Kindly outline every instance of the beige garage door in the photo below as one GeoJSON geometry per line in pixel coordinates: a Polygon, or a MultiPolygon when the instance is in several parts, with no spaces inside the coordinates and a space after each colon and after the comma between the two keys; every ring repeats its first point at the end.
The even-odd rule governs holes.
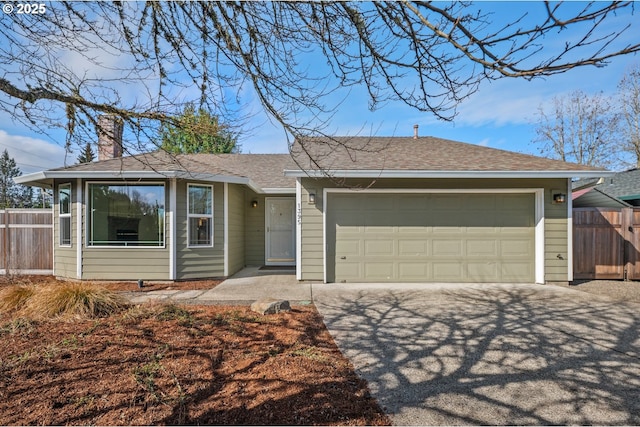
{"type": "Polygon", "coordinates": [[[452,194],[430,193],[405,194],[389,193],[329,193],[327,203],[327,282],[534,282],[535,270],[535,200],[533,194],[452,194]]]}

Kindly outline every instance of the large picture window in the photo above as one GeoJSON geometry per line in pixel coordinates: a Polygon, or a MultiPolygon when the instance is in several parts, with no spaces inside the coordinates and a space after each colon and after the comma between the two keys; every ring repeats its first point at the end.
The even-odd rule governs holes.
{"type": "Polygon", "coordinates": [[[88,188],[88,246],[146,246],[159,247],[164,246],[165,188],[163,184],[154,183],[144,184],[119,184],[89,183],[88,188]]]}
{"type": "Polygon", "coordinates": [[[58,187],[59,224],[59,246],[71,246],[71,184],[63,184],[58,187]]]}
{"type": "Polygon", "coordinates": [[[213,246],[213,186],[200,185],[188,184],[188,246],[205,246],[209,247],[213,246]]]}

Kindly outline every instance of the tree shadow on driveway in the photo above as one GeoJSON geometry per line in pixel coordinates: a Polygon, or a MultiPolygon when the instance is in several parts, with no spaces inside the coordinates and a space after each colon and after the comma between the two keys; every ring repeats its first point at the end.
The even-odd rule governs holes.
{"type": "Polygon", "coordinates": [[[640,424],[640,304],[621,304],[565,288],[536,285],[483,285],[402,289],[341,285],[321,285],[314,289],[314,300],[339,348],[352,362],[358,373],[368,381],[372,392],[396,424],[411,425],[493,424],[527,425],[552,424],[640,424]]]}

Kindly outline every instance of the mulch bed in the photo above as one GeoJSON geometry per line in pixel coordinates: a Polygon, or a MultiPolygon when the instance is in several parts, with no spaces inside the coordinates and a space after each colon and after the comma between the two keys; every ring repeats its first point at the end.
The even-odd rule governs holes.
{"type": "MultiPolygon", "coordinates": [[[[212,289],[223,281],[222,279],[207,279],[205,280],[161,282],[144,281],[142,288],[139,288],[137,281],[96,281],[90,282],[100,286],[115,291],[132,291],[147,292],[157,290],[205,290],[212,289]]],[[[16,283],[36,285],[46,283],[63,282],[52,276],[36,275],[22,275],[20,276],[0,276],[0,287],[16,283]]]]}
{"type": "Polygon", "coordinates": [[[294,307],[293,312],[267,316],[257,315],[245,307],[191,307],[143,305],[106,318],[77,322],[47,321],[38,322],[2,316],[0,322],[0,425],[148,425],[221,424],[230,425],[390,425],[389,420],[369,393],[365,382],[356,375],[350,362],[340,353],[314,307],[294,307]]]}

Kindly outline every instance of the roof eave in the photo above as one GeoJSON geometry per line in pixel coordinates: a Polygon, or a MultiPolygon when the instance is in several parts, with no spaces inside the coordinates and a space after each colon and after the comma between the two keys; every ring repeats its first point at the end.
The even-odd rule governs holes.
{"type": "Polygon", "coordinates": [[[98,179],[137,179],[160,178],[168,178],[175,177],[179,174],[175,171],[58,171],[48,170],[20,176],[14,179],[17,184],[27,184],[43,180],[62,179],[75,179],[79,178],[98,179]]]}
{"type": "Polygon", "coordinates": [[[551,170],[529,171],[447,171],[419,170],[285,170],[284,175],[290,177],[307,177],[318,178],[327,177],[350,178],[587,178],[612,176],[616,172],[591,170],[580,170],[576,171],[568,170],[553,171],[551,170]]]}
{"type": "Polygon", "coordinates": [[[13,180],[19,184],[42,186],[51,187],[52,183],[54,179],[72,179],[111,180],[116,179],[120,180],[125,179],[169,179],[174,178],[195,180],[209,182],[224,182],[232,184],[238,184],[247,185],[250,189],[259,194],[288,194],[295,193],[295,188],[262,188],[249,178],[230,175],[226,175],[206,173],[193,173],[185,171],[56,171],[48,170],[17,177],[13,180]]]}

